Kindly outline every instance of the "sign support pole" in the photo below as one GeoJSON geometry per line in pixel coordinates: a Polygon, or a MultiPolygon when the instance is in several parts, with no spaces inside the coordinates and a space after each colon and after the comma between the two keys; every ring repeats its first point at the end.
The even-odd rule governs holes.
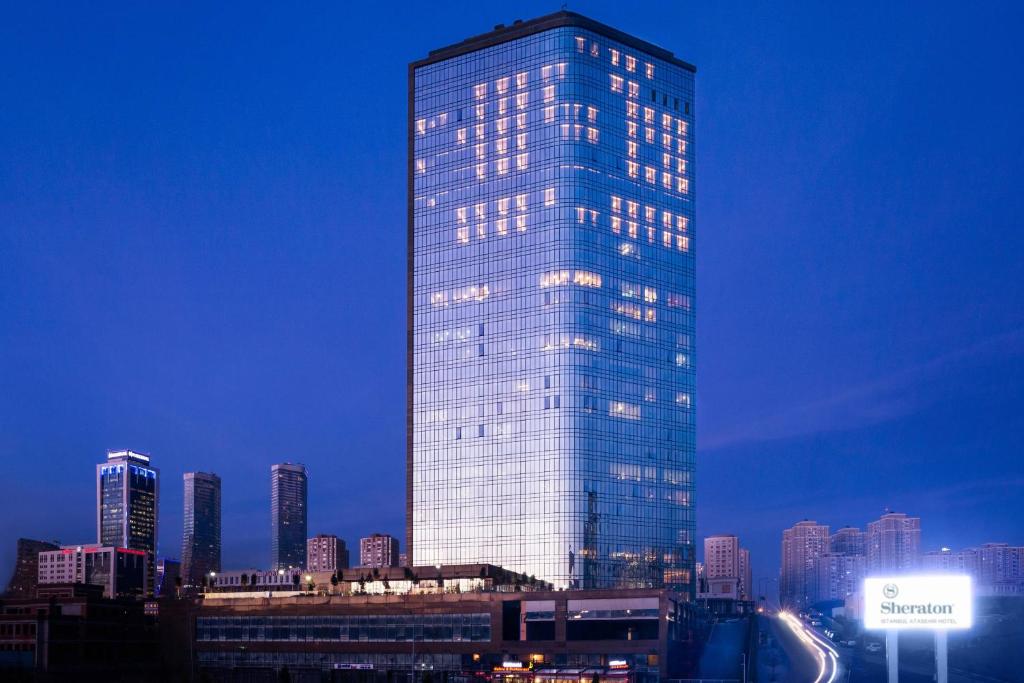
{"type": "Polygon", "coordinates": [[[886,655],[888,679],[888,683],[898,683],[898,631],[894,629],[890,629],[886,631],[886,655]]]}
{"type": "Polygon", "coordinates": [[[935,649],[936,671],[936,679],[937,683],[948,683],[948,643],[946,630],[939,630],[935,632],[935,649]]]}

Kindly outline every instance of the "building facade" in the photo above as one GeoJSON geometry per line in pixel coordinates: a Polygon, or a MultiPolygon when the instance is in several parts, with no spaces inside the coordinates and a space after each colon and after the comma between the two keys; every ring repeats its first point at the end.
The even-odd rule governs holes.
{"type": "Polygon", "coordinates": [[[829,527],[812,521],[805,520],[784,531],[781,548],[780,601],[783,607],[799,609],[808,606],[819,599],[819,570],[817,562],[821,556],[829,551],[829,527]]]}
{"type": "Polygon", "coordinates": [[[87,584],[103,587],[103,595],[108,598],[127,597],[142,597],[152,594],[153,590],[149,582],[149,568],[153,566],[151,554],[146,551],[90,544],[79,546],[64,546],[57,550],[50,550],[39,553],[38,582],[39,587],[55,584],[87,584]]]}
{"type": "Polygon", "coordinates": [[[866,538],[868,572],[872,574],[881,574],[915,570],[920,564],[920,540],[921,536],[920,517],[909,517],[903,513],[887,512],[878,520],[868,523],[866,538]]]}
{"type": "Polygon", "coordinates": [[[860,591],[866,572],[866,557],[862,554],[849,554],[829,552],[822,555],[816,561],[817,572],[816,601],[823,600],[845,600],[852,595],[860,591]]]}
{"type": "Polygon", "coordinates": [[[866,535],[863,531],[855,527],[842,527],[830,536],[830,551],[837,554],[856,556],[866,556],[867,552],[866,535]]]}
{"type": "Polygon", "coordinates": [[[408,530],[412,565],[489,562],[552,581],[559,587],[667,586],[693,594],[694,542],[693,484],[695,433],[693,102],[695,69],[666,51],[574,13],[562,12],[506,27],[434,52],[409,67],[409,233],[408,530]]]}
{"type": "Polygon", "coordinates": [[[183,583],[181,571],[181,565],[180,561],[169,558],[159,558],[156,563],[156,583],[154,589],[154,595],[157,597],[163,597],[174,596],[178,594],[179,580],[183,583]]]}
{"type": "Polygon", "coordinates": [[[35,598],[38,579],[38,562],[40,552],[60,549],[57,544],[25,538],[18,538],[17,543],[14,572],[6,588],[5,597],[14,598],[35,598]]]}
{"type": "Polygon", "coordinates": [[[360,567],[392,567],[399,566],[399,543],[397,539],[387,534],[374,533],[370,536],[360,539],[360,567]]]}
{"type": "Polygon", "coordinates": [[[349,567],[349,553],[344,540],[340,539],[334,535],[319,534],[307,540],[307,569],[311,572],[335,572],[349,567]]]}
{"type": "Polygon", "coordinates": [[[221,570],[221,478],[216,474],[201,472],[185,472],[184,477],[184,524],[182,542],[182,579],[187,586],[201,586],[202,577],[221,570]]]}
{"type": "Polygon", "coordinates": [[[753,584],[752,571],[749,550],[745,548],[740,548],[739,551],[738,561],[739,577],[741,581],[740,587],[742,600],[755,600],[754,596],[755,588],[753,584]]]}
{"type": "Polygon", "coordinates": [[[149,561],[147,585],[151,590],[155,583],[155,556],[157,551],[159,506],[159,470],[152,465],[151,458],[147,455],[129,450],[108,451],[106,462],[96,465],[97,514],[97,542],[99,546],[121,548],[146,552],[149,561]]]}
{"type": "Polygon", "coordinates": [[[271,471],[272,569],[304,568],[306,564],[307,517],[307,469],[301,464],[284,463],[273,465],[271,471]]]}

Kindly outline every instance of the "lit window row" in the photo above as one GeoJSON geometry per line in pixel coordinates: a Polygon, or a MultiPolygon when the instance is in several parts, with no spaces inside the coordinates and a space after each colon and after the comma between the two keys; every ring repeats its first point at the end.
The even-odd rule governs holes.
{"type": "Polygon", "coordinates": [[[602,286],[602,279],[599,274],[587,271],[578,270],[574,271],[570,270],[560,270],[545,273],[540,276],[539,284],[540,288],[546,288],[571,284],[584,287],[599,288],[602,286]]]}
{"type": "MultiPolygon", "coordinates": [[[[661,210],[661,222],[663,227],[670,228],[675,225],[676,229],[684,232],[688,230],[689,221],[688,217],[665,210],[661,210]]],[[[626,213],[630,218],[638,218],[640,206],[638,202],[626,199],[625,203],[626,213]]],[[[610,200],[611,210],[615,215],[623,212],[623,201],[622,197],[611,195],[610,200]]],[[[656,222],[658,210],[655,206],[644,205],[644,217],[647,222],[656,222]]]]}
{"type": "Polygon", "coordinates": [[[583,207],[577,207],[576,209],[577,223],[584,224],[588,222],[588,217],[590,225],[597,225],[598,211],[591,209],[586,209],[583,207]]]}
{"type": "MultiPolygon", "coordinates": [[[[624,60],[624,65],[627,72],[636,72],[638,61],[633,55],[624,54],[616,48],[608,47],[608,53],[610,61],[613,66],[619,66],[624,60]]],[[[587,39],[581,35],[575,38],[578,53],[588,53],[593,57],[599,57],[601,50],[599,44],[595,41],[591,41],[588,50],[587,39]]],[[[654,79],[654,64],[645,61],[645,74],[648,79],[654,79]]]]}
{"type": "Polygon", "coordinates": [[[476,301],[482,301],[488,298],[490,292],[488,283],[480,285],[471,285],[460,288],[453,291],[450,298],[447,291],[435,292],[431,294],[430,301],[431,305],[435,307],[445,307],[449,305],[449,301],[455,304],[476,301]]]}
{"type": "Polygon", "coordinates": [[[634,404],[621,401],[611,401],[609,404],[609,416],[618,417],[628,419],[640,419],[641,415],[640,406],[634,404]]]}
{"type": "Polygon", "coordinates": [[[566,333],[549,333],[541,336],[540,343],[541,349],[547,351],[561,348],[566,349],[572,347],[588,351],[599,351],[599,345],[597,339],[581,334],[577,333],[573,335],[566,333]]]}
{"type": "Polygon", "coordinates": [[[560,124],[560,135],[561,139],[566,140],[572,139],[578,141],[583,139],[592,144],[597,144],[599,141],[599,129],[592,126],[584,126],[581,124],[560,124]]]}

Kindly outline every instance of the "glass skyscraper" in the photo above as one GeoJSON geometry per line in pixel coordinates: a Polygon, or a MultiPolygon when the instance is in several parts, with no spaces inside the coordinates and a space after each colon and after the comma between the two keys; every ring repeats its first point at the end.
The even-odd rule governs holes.
{"type": "Polygon", "coordinates": [[[307,527],[307,472],[305,466],[298,464],[285,463],[272,465],[272,569],[305,568],[307,559],[306,555],[307,527]]]}
{"type": "Polygon", "coordinates": [[[408,538],[413,564],[489,562],[573,588],[665,586],[692,593],[694,560],[694,265],[693,102],[695,69],[666,51],[569,11],[507,26],[432,53],[409,67],[409,349],[408,538]]]}
{"type": "Polygon", "coordinates": [[[108,451],[106,462],[96,465],[97,499],[97,539],[100,546],[145,551],[149,553],[147,579],[150,592],[155,583],[155,554],[157,550],[158,513],[159,497],[159,472],[151,463],[149,456],[129,450],[108,451]]]}
{"type": "Polygon", "coordinates": [[[204,576],[221,570],[221,478],[216,474],[201,472],[186,472],[184,476],[184,520],[182,544],[182,579],[187,585],[196,586],[201,585],[204,576]]]}

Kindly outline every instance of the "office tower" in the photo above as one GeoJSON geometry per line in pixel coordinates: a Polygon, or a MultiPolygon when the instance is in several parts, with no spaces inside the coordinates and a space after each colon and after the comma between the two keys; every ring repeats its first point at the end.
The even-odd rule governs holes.
{"type": "Polygon", "coordinates": [[[184,525],[182,543],[182,578],[186,585],[193,586],[201,586],[203,577],[221,570],[221,480],[218,475],[204,472],[185,472],[184,477],[184,525]]]}
{"type": "Polygon", "coordinates": [[[307,568],[309,572],[318,572],[325,571],[335,572],[349,567],[349,554],[344,541],[333,535],[320,534],[307,540],[307,568]]]}
{"type": "Polygon", "coordinates": [[[806,607],[819,599],[817,559],[829,551],[829,526],[805,520],[784,531],[781,548],[780,601],[783,607],[796,608],[806,607]]]}
{"type": "Polygon", "coordinates": [[[9,582],[5,593],[5,597],[30,598],[36,597],[36,590],[38,578],[38,563],[39,553],[51,550],[56,550],[60,547],[53,543],[23,538],[19,538],[17,542],[14,572],[9,582]]]}
{"type": "Polygon", "coordinates": [[[307,515],[307,472],[305,466],[298,464],[285,463],[273,465],[271,474],[272,484],[272,569],[304,568],[306,563],[307,515]]]}
{"type": "Polygon", "coordinates": [[[888,512],[881,516],[879,520],[869,523],[867,530],[867,543],[868,570],[872,575],[911,570],[917,567],[919,563],[920,533],[920,518],[910,517],[903,513],[888,512]]]}
{"type": "Polygon", "coordinates": [[[63,546],[59,549],[40,552],[38,558],[39,566],[38,585],[81,583],[104,586],[104,597],[143,597],[154,593],[149,578],[149,571],[155,565],[149,551],[107,546],[100,544],[87,544],[79,546],[63,546]]]}
{"type": "Polygon", "coordinates": [[[181,564],[178,560],[167,558],[159,558],[156,563],[156,581],[154,593],[157,597],[164,596],[173,596],[177,594],[178,582],[182,578],[181,569],[181,564]]]}
{"type": "Polygon", "coordinates": [[[155,555],[157,551],[159,496],[159,472],[151,463],[150,456],[129,450],[108,451],[106,463],[96,465],[97,497],[97,541],[99,546],[139,550],[148,553],[147,587],[151,590],[155,583],[155,555]]]}
{"type": "Polygon", "coordinates": [[[745,548],[739,548],[738,560],[738,564],[740,583],[740,598],[744,600],[754,600],[754,589],[752,581],[752,568],[750,562],[749,550],[745,548]]]}
{"type": "Polygon", "coordinates": [[[837,554],[855,556],[855,555],[866,556],[866,534],[858,528],[852,527],[843,527],[830,536],[830,551],[837,554]]]}
{"type": "Polygon", "coordinates": [[[399,560],[399,543],[397,539],[387,534],[375,533],[360,540],[360,567],[391,567],[398,566],[399,560]]]}
{"type": "Polygon", "coordinates": [[[508,26],[434,52],[409,66],[409,348],[407,486],[409,561],[414,565],[492,563],[566,587],[665,586],[693,594],[694,544],[694,241],[693,132],[694,68],[665,50],[568,11],[508,26]]]}

